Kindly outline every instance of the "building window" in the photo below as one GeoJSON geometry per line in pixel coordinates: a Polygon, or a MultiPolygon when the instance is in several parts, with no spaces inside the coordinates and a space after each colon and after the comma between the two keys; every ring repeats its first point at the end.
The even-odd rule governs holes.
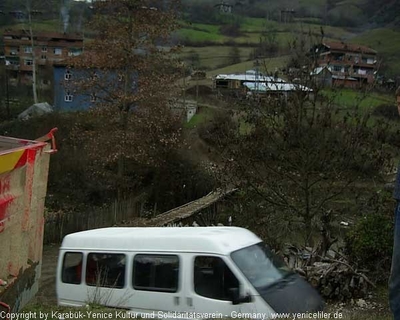
{"type": "Polygon", "coordinates": [[[19,66],[19,61],[17,60],[6,60],[5,63],[6,65],[10,65],[19,66]]]}
{"type": "Polygon", "coordinates": [[[25,47],[24,50],[25,53],[32,53],[32,47],[25,47]]]}
{"type": "Polygon", "coordinates": [[[134,257],[133,274],[133,285],[134,289],[139,290],[166,292],[175,292],[178,290],[179,268],[179,258],[175,255],[149,255],[139,254],[134,257]]]}
{"type": "Polygon", "coordinates": [[[125,264],[126,259],[124,254],[98,253],[90,253],[87,258],[86,275],[86,281],[87,285],[92,286],[100,287],[119,288],[123,288],[125,284],[125,264]]]}
{"type": "Polygon", "coordinates": [[[69,92],[68,91],[65,95],[65,99],[64,97],[65,102],[72,102],[73,100],[73,95],[69,92]]]}
{"type": "Polygon", "coordinates": [[[24,62],[25,65],[29,66],[33,65],[33,60],[31,59],[25,59],[24,62]]]}
{"type": "Polygon", "coordinates": [[[77,56],[81,54],[82,52],[82,50],[80,49],[70,49],[68,53],[68,56],[77,56]]]}
{"type": "Polygon", "coordinates": [[[62,55],[62,49],[60,48],[54,48],[54,54],[57,55],[62,55]]]}
{"type": "Polygon", "coordinates": [[[47,56],[45,55],[41,55],[41,59],[44,60],[48,59],[47,58],[47,56]]]}
{"type": "Polygon", "coordinates": [[[47,52],[47,47],[45,46],[42,47],[42,52],[47,52]]]}
{"type": "Polygon", "coordinates": [[[66,252],[64,255],[62,271],[62,281],[63,283],[74,284],[80,284],[81,282],[82,268],[83,254],[78,252],[66,252]]]}
{"type": "Polygon", "coordinates": [[[342,71],[342,67],[340,66],[334,66],[333,68],[335,72],[341,72],[342,71]]]}
{"type": "Polygon", "coordinates": [[[195,291],[198,295],[217,300],[224,300],[228,301],[231,300],[231,289],[235,288],[239,290],[239,281],[222,259],[218,257],[208,256],[196,256],[194,263],[194,274],[193,278],[195,291]]]}
{"type": "Polygon", "coordinates": [[[71,73],[68,69],[64,75],[64,80],[71,80],[72,76],[72,74],[71,73]]]}
{"type": "Polygon", "coordinates": [[[11,47],[10,50],[10,55],[17,55],[19,53],[19,49],[15,47],[11,47]]]}

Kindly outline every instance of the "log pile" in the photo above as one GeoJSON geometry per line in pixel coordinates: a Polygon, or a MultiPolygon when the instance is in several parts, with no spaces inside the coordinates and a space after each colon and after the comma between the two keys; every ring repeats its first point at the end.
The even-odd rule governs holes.
{"type": "Polygon", "coordinates": [[[304,277],[312,286],[318,290],[324,299],[334,301],[348,301],[352,299],[357,299],[366,297],[371,288],[376,286],[365,276],[366,270],[359,270],[355,267],[350,265],[346,257],[340,254],[330,251],[323,257],[317,255],[309,248],[302,250],[294,249],[291,247],[285,252],[284,256],[287,263],[290,267],[304,277]]]}
{"type": "Polygon", "coordinates": [[[348,300],[362,298],[366,296],[371,285],[368,279],[365,275],[356,271],[348,264],[342,261],[333,261],[329,262],[316,262],[311,266],[304,267],[305,277],[309,282],[310,284],[318,290],[325,299],[340,301],[346,301],[348,300]]]}

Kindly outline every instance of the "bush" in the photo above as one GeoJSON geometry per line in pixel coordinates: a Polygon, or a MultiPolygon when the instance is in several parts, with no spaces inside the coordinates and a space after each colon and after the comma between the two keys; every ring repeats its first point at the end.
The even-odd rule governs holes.
{"type": "Polygon", "coordinates": [[[391,105],[383,104],[384,105],[380,105],[374,108],[373,113],[374,116],[381,116],[390,120],[393,120],[398,121],[399,119],[398,111],[395,105],[391,105]]]}
{"type": "Polygon", "coordinates": [[[226,111],[221,111],[216,113],[212,121],[207,122],[202,124],[198,130],[200,138],[204,140],[207,143],[212,146],[223,146],[225,142],[225,137],[229,136],[229,135],[236,127],[236,125],[232,119],[231,115],[226,111]]]}
{"type": "Polygon", "coordinates": [[[380,281],[387,280],[390,269],[391,260],[393,245],[393,214],[389,216],[388,207],[385,208],[380,200],[389,198],[388,193],[382,198],[378,193],[371,199],[378,200],[373,206],[375,210],[366,214],[348,233],[346,237],[346,250],[352,262],[357,264],[363,268],[368,268],[372,273],[376,281],[380,281]]]}

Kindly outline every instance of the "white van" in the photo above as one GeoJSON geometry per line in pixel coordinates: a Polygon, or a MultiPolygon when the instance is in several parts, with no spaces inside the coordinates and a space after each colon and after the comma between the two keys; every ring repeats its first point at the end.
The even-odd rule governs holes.
{"type": "Polygon", "coordinates": [[[80,232],[68,235],[64,238],[59,255],[56,286],[59,306],[83,306],[89,303],[94,303],[129,310],[134,314],[146,317],[166,318],[168,313],[173,318],[197,318],[227,317],[238,318],[244,314],[252,318],[264,319],[273,317],[275,313],[310,312],[322,311],[323,302],[319,295],[309,284],[296,274],[288,270],[271,252],[256,235],[246,229],[235,227],[191,227],[129,228],[105,228],[80,232]]]}

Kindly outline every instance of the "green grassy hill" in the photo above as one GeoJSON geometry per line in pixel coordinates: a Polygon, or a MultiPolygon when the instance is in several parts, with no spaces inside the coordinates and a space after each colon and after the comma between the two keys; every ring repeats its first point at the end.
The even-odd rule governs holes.
{"type": "MultiPolygon", "coordinates": [[[[182,0],[186,6],[185,13],[180,21],[179,37],[185,44],[182,57],[188,62],[197,53],[199,61],[195,67],[211,70],[225,66],[229,63],[229,58],[234,46],[239,46],[239,55],[242,62],[251,59],[251,54],[259,44],[261,37],[279,47],[277,54],[282,55],[288,55],[290,43],[299,38],[308,42],[306,46],[321,39],[321,31],[323,31],[325,40],[336,40],[362,44],[369,46],[377,50],[383,62],[381,71],[392,76],[400,74],[400,60],[397,55],[400,50],[400,29],[394,26],[396,18],[391,26],[387,26],[387,15],[398,6],[391,0],[383,0],[379,6],[370,0],[269,0],[268,2],[259,0],[242,0],[243,6],[240,12],[234,7],[234,15],[221,15],[214,7],[215,1],[203,0],[182,0]],[[333,14],[338,19],[346,17],[355,13],[362,18],[357,27],[369,21],[375,21],[375,15],[381,15],[381,27],[364,32],[359,30],[341,25],[328,25],[333,22],[331,18],[333,14]],[[296,12],[294,21],[287,23],[279,23],[279,13],[281,8],[293,8],[296,12]],[[207,6],[211,11],[202,16],[195,16],[190,10],[190,5],[207,6]],[[237,24],[237,33],[233,36],[226,32],[223,27],[230,24],[237,24]],[[206,23],[200,20],[214,21],[206,23]]],[[[34,24],[34,31],[62,31],[62,26],[59,19],[39,21],[34,24]]],[[[0,27],[0,35],[6,28],[21,29],[25,27],[22,23],[0,27]]]]}
{"type": "Polygon", "coordinates": [[[382,61],[382,71],[392,76],[400,74],[400,30],[393,29],[389,28],[380,28],[367,31],[351,39],[351,42],[356,43],[363,44],[371,47],[378,51],[380,57],[382,61]]]}

